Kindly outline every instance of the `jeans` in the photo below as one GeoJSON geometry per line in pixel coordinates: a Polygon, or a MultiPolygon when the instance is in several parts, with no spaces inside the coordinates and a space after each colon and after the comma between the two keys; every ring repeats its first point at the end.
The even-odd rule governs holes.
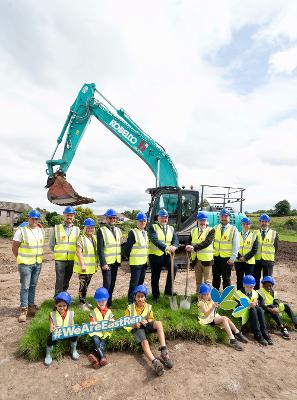
{"type": "Polygon", "coordinates": [[[107,305],[109,308],[112,304],[112,296],[117,276],[117,273],[119,265],[118,263],[113,263],[115,264],[109,264],[109,270],[102,270],[103,283],[103,287],[107,289],[109,293],[110,296],[107,302],[107,305]]]}
{"type": "Polygon", "coordinates": [[[147,266],[145,263],[144,265],[130,266],[131,273],[129,289],[128,294],[128,303],[131,304],[133,303],[133,291],[136,286],[141,285],[143,284],[146,272],[146,268],[147,266]]]}
{"type": "Polygon", "coordinates": [[[105,343],[105,339],[101,339],[99,336],[95,335],[93,336],[92,337],[93,347],[93,351],[95,352],[98,359],[100,360],[101,358],[105,357],[105,349],[106,345],[105,343]]]}
{"type": "MultiPolygon", "coordinates": [[[[149,255],[149,260],[151,268],[151,282],[153,298],[157,300],[160,295],[159,287],[159,283],[161,271],[163,266],[165,266],[168,272],[166,282],[164,293],[166,295],[172,295],[171,271],[171,265],[170,256],[164,254],[160,256],[154,255],[149,255]]],[[[177,271],[177,266],[174,262],[174,275],[173,279],[174,279],[177,271]]]]}
{"type": "Polygon", "coordinates": [[[28,305],[35,305],[35,295],[36,287],[40,273],[41,269],[41,264],[36,263],[31,265],[21,264],[18,265],[18,268],[20,276],[20,282],[21,286],[20,293],[20,308],[28,308],[28,305]]]}
{"type": "Polygon", "coordinates": [[[73,273],[73,269],[74,261],[66,260],[56,260],[55,263],[56,276],[55,291],[55,295],[63,291],[67,291],[69,286],[69,283],[73,273]]]}

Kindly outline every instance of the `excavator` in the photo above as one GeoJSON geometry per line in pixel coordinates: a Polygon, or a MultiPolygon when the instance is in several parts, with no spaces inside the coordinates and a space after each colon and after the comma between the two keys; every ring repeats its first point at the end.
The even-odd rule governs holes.
{"type": "Polygon", "coordinates": [[[96,200],[80,196],[66,179],[66,174],[87,127],[94,115],[101,123],[145,162],[154,174],[156,183],[154,188],[146,189],[151,196],[148,213],[148,223],[154,223],[159,210],[164,207],[169,213],[169,223],[174,226],[178,234],[180,243],[185,243],[192,229],[196,224],[196,217],[197,211],[202,209],[207,212],[209,225],[213,226],[219,223],[219,212],[222,207],[230,208],[231,214],[230,222],[241,230],[240,221],[245,215],[242,211],[243,196],[244,188],[238,188],[223,186],[201,185],[201,192],[194,190],[192,186],[188,189],[179,186],[177,171],[170,157],[162,146],[140,128],[122,108],[118,109],[112,105],[110,101],[97,90],[95,83],[83,85],[76,99],[71,107],[63,128],[57,140],[57,144],[51,159],[46,161],[47,166],[46,173],[48,177],[46,188],[48,188],[48,201],[58,205],[71,205],[88,204],[96,200]],[[57,149],[64,139],[65,140],[62,158],[54,159],[57,149]],[[232,204],[239,203],[239,213],[235,213],[232,204]]]}

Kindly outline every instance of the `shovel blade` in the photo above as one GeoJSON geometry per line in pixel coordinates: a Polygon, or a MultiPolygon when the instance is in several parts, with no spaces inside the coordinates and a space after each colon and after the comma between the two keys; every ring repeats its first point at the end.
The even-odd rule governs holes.
{"type": "Polygon", "coordinates": [[[185,298],[181,299],[180,304],[180,308],[187,310],[189,310],[191,305],[191,301],[189,297],[183,297],[185,298]]]}
{"type": "Polygon", "coordinates": [[[178,305],[176,296],[172,296],[171,298],[170,296],[170,308],[173,310],[178,310],[178,305]]]}

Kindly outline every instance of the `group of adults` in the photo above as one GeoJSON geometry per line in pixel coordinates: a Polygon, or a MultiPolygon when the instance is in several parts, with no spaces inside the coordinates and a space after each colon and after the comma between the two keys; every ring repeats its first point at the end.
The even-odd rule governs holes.
{"type": "MultiPolygon", "coordinates": [[[[197,291],[201,283],[208,283],[219,290],[222,282],[224,288],[230,285],[231,273],[235,266],[238,289],[242,288],[242,279],[244,275],[254,275],[256,282],[256,289],[259,288],[261,276],[273,275],[273,267],[278,246],[278,237],[277,232],[269,228],[270,218],[266,213],[259,217],[260,228],[254,231],[250,231],[251,221],[246,217],[241,220],[242,231],[240,234],[236,227],[230,224],[230,211],[224,208],[219,212],[220,223],[212,228],[208,226],[207,213],[200,211],[197,215],[197,225],[192,229],[190,238],[185,249],[191,257],[194,265],[197,291]]],[[[51,233],[49,244],[54,254],[56,276],[55,295],[68,289],[73,272],[79,275],[79,301],[81,309],[88,311],[91,307],[86,298],[88,287],[94,274],[101,268],[103,285],[109,292],[108,306],[112,306],[112,297],[116,282],[118,269],[121,264],[122,242],[122,233],[117,221],[117,212],[113,209],[108,209],[105,214],[106,223],[96,231],[96,222],[90,217],[83,222],[83,230],[74,225],[75,209],[68,205],[63,212],[64,223],[56,225],[51,233]]],[[[153,301],[157,303],[160,295],[159,281],[162,269],[167,269],[167,277],[164,291],[164,295],[172,295],[171,261],[179,246],[179,241],[174,227],[168,224],[168,212],[164,209],[160,209],[157,216],[157,221],[147,227],[147,215],[140,211],[136,217],[136,227],[129,232],[124,251],[129,261],[131,274],[128,292],[128,302],[133,303],[133,291],[136,286],[143,284],[148,263],[151,269],[151,285],[153,301]]],[[[12,250],[17,259],[21,285],[19,322],[24,322],[28,316],[34,316],[37,310],[35,302],[35,293],[42,262],[45,237],[43,228],[39,225],[40,213],[36,210],[31,210],[28,215],[28,224],[17,229],[13,238],[12,250]]],[[[176,263],[174,263],[174,280],[177,269],[176,263]]]]}

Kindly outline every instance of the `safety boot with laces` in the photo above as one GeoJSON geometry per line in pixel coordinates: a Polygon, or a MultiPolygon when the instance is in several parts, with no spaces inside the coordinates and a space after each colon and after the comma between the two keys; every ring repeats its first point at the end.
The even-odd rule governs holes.
{"type": "Polygon", "coordinates": [[[20,314],[18,318],[18,322],[26,322],[28,310],[27,308],[21,308],[20,314]]]}
{"type": "Polygon", "coordinates": [[[164,369],[163,365],[159,359],[155,358],[152,362],[152,366],[157,375],[159,376],[163,375],[164,371],[164,369]]]}
{"type": "Polygon", "coordinates": [[[161,351],[161,356],[160,360],[166,368],[170,368],[169,369],[173,367],[173,361],[169,358],[168,351],[166,346],[162,347],[158,349],[161,351]]]}

